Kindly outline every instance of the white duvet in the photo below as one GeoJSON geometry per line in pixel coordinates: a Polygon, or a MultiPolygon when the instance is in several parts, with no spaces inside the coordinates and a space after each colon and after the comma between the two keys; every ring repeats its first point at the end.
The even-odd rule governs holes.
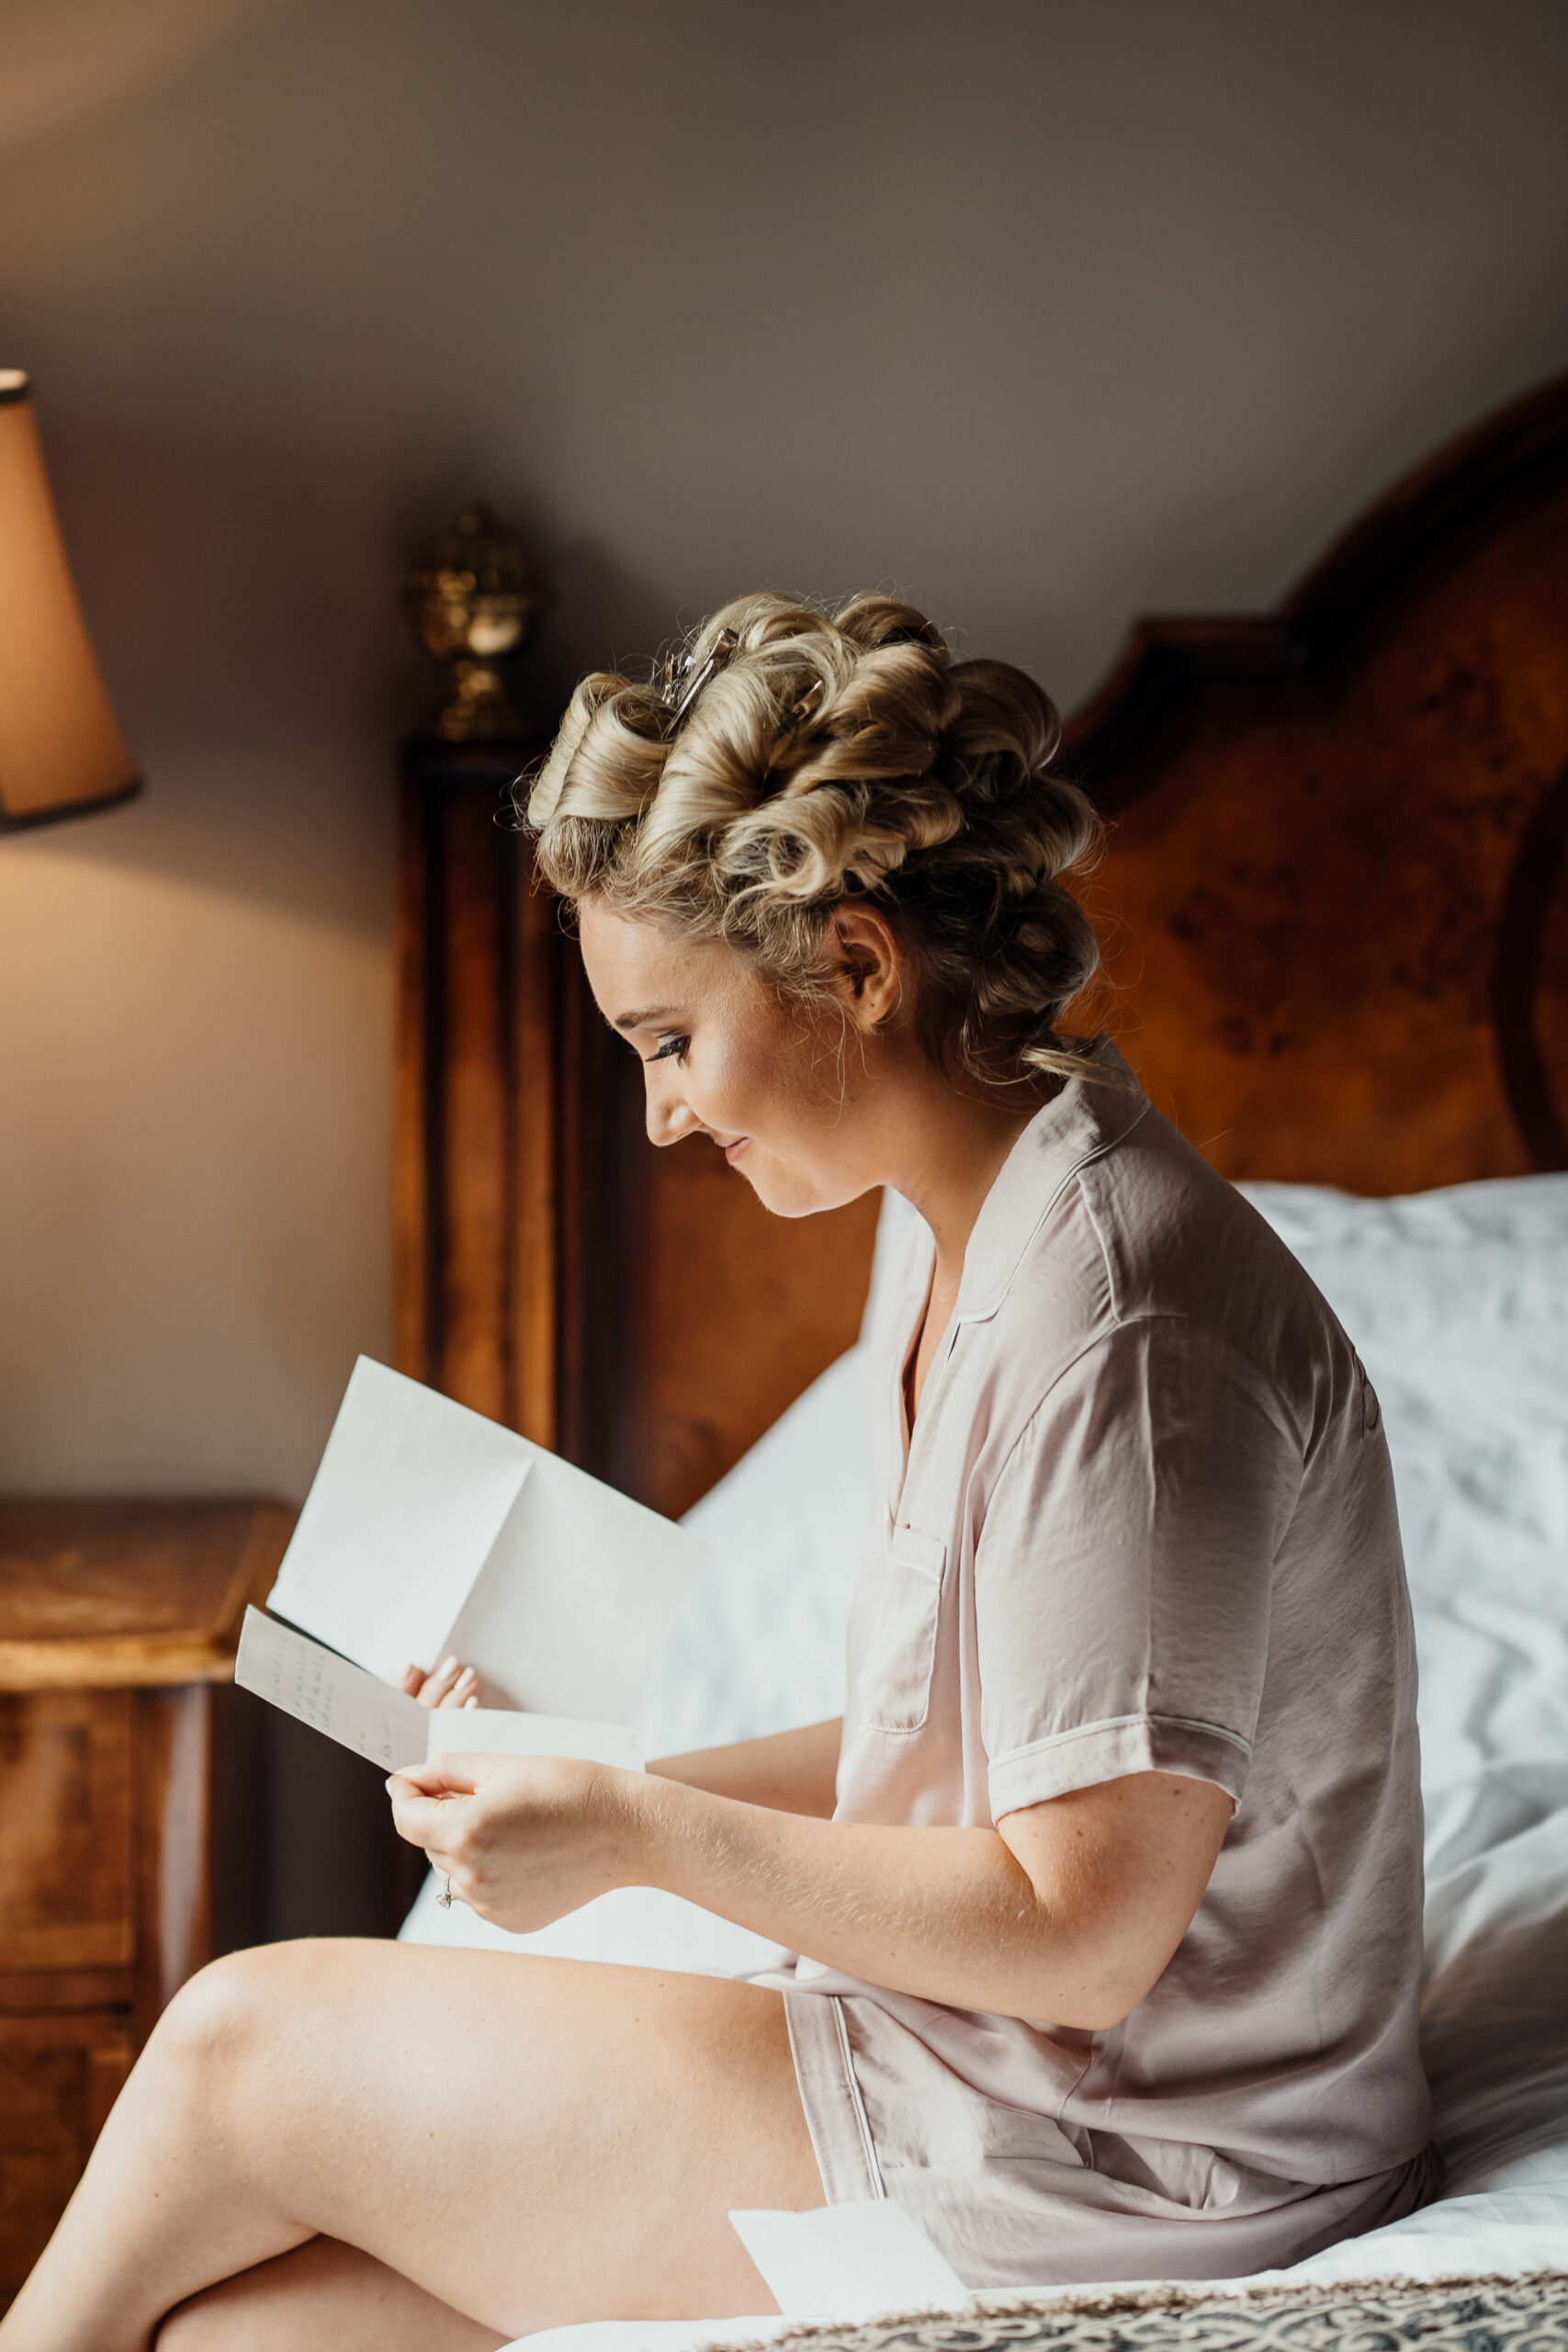
{"type": "MultiPolygon", "coordinates": [[[[1568,2267],[1568,1176],[1477,1183],[1395,1202],[1369,1202],[1306,1186],[1244,1188],[1308,1267],[1356,1343],[1384,1406],[1418,1632],[1428,1888],[1425,2048],[1448,2175],[1444,2198],[1410,2220],[1314,2257],[1292,2275],[1314,2279],[1568,2267]]],[[[642,1726],[650,1754],[743,1737],[840,1712],[843,1628],[870,1505],[864,1473],[868,1409],[864,1357],[858,1348],[831,1367],[689,1517],[708,1543],[708,1562],[646,1702],[642,1726]]],[[[437,1912],[427,1887],[404,1927],[404,1937],[728,1972],[765,1966],[775,1948],[654,1890],[616,1893],[533,1938],[511,1938],[461,1911],[437,1912]]],[[[682,2344],[698,2340],[693,2329],[558,2330],[559,2349],[682,2344]]],[[[910,1214],[890,1200],[888,1225],[910,1214]]]]}

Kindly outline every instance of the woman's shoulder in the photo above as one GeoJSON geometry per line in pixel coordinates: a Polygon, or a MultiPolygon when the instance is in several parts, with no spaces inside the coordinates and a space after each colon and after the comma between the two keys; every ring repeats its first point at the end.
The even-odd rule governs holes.
{"type": "Polygon", "coordinates": [[[1213,1169],[1167,1118],[1152,1108],[1121,1146],[1078,1170],[1074,1208],[1092,1233],[1104,1269],[1100,1310],[1106,1329],[1156,1317],[1200,1325],[1248,1359],[1273,1385],[1300,1404],[1325,1380],[1336,1385],[1348,1375],[1355,1355],[1337,1318],[1301,1262],[1245,1196],[1213,1169]]]}

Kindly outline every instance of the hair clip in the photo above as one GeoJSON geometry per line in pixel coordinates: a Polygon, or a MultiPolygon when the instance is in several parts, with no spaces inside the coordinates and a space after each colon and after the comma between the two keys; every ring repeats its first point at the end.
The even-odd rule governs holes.
{"type": "Polygon", "coordinates": [[[784,713],[784,719],[791,725],[800,725],[813,714],[824,697],[826,691],[826,682],[818,676],[784,713]]]}
{"type": "Polygon", "coordinates": [[[739,646],[738,634],[728,628],[719,633],[700,668],[693,674],[694,655],[688,650],[679,663],[667,657],[661,700],[672,712],[672,729],[679,727],[703,687],[726,666],[739,646]]]}

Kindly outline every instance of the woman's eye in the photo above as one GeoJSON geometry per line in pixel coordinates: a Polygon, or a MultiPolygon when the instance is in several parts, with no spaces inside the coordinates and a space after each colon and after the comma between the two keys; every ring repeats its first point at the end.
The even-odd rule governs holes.
{"type": "Polygon", "coordinates": [[[662,1039],[651,1058],[654,1062],[669,1058],[683,1062],[689,1043],[688,1037],[682,1035],[673,1035],[662,1039]]]}

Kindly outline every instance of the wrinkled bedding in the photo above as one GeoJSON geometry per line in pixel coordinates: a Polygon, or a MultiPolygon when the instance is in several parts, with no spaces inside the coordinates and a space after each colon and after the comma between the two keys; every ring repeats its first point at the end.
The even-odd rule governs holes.
{"type": "MultiPolygon", "coordinates": [[[[1350,1333],[1382,1400],[1393,1459],[1419,1643],[1428,1894],[1424,2042],[1448,2176],[1443,2199],[1409,2220],[1310,2259],[1291,2275],[1313,2279],[1568,2269],[1568,1176],[1477,1183],[1395,1202],[1369,1202],[1311,1187],[1244,1187],[1307,1267],[1350,1333]]],[[[863,1470],[869,1405],[862,1349],[834,1364],[688,1518],[708,1544],[707,1563],[647,1700],[641,1722],[649,1754],[740,1738],[840,1712],[842,1631],[871,1506],[863,1470]]],[[[441,1914],[425,1889],[403,1930],[411,1938],[730,1973],[767,1966],[775,1948],[654,1890],[621,1890],[536,1936],[512,1939],[458,1909],[441,1914]]],[[[693,2328],[557,2330],[560,2352],[700,2341],[693,2328]]],[[[890,1199],[885,1228],[911,1214],[890,1199]]]]}

